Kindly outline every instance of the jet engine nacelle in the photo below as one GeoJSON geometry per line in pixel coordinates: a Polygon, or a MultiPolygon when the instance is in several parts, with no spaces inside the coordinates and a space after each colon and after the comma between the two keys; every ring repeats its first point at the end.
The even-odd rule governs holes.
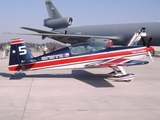
{"type": "Polygon", "coordinates": [[[55,19],[53,18],[49,18],[44,20],[44,26],[55,29],[65,28],[73,24],[73,19],[71,17],[68,17],[64,18],[59,18],[55,19]]]}

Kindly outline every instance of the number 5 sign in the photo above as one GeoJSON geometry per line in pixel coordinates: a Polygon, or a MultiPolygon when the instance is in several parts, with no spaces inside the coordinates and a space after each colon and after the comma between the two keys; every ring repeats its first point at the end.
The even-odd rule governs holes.
{"type": "Polygon", "coordinates": [[[19,49],[19,55],[25,55],[27,53],[26,46],[20,46],[19,49]]]}

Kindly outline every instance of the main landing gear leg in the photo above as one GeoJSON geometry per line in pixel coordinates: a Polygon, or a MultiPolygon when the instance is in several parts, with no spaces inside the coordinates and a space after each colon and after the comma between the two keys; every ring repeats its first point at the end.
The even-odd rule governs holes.
{"type": "Polygon", "coordinates": [[[129,73],[131,74],[127,74],[123,68],[124,67],[119,66],[110,67],[113,69],[113,70],[114,71],[108,74],[107,75],[108,78],[112,80],[118,81],[122,81],[129,82],[136,77],[134,76],[136,75],[129,73]]]}

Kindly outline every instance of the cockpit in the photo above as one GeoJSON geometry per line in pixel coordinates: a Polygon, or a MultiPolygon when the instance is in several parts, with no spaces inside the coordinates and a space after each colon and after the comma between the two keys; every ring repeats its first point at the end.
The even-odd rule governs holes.
{"type": "Polygon", "coordinates": [[[106,44],[106,42],[102,42],[92,41],[90,42],[85,42],[73,45],[69,47],[70,50],[72,55],[76,55],[83,54],[91,52],[100,51],[100,50],[104,50],[108,47],[109,47],[111,46],[107,46],[108,40],[106,44]]]}

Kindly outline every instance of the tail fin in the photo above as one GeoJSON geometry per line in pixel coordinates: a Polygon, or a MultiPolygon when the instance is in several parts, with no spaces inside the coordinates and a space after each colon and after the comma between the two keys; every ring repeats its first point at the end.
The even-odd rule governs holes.
{"type": "Polygon", "coordinates": [[[50,18],[44,19],[44,26],[50,28],[52,28],[52,30],[60,29],[62,28],[66,28],[71,25],[73,24],[73,19],[70,17],[62,17],[58,10],[57,9],[53,4],[51,0],[46,0],[45,2],[47,9],[49,17],[50,18]]]}
{"type": "Polygon", "coordinates": [[[9,65],[8,69],[11,71],[13,71],[26,70],[23,65],[28,64],[26,63],[31,63],[33,61],[33,57],[30,51],[26,45],[23,39],[15,39],[11,40],[10,56],[9,61],[9,65]]]}
{"type": "Polygon", "coordinates": [[[45,1],[46,7],[48,12],[49,18],[55,18],[53,19],[62,18],[62,16],[61,15],[55,6],[53,4],[51,0],[47,0],[45,1]]]}

